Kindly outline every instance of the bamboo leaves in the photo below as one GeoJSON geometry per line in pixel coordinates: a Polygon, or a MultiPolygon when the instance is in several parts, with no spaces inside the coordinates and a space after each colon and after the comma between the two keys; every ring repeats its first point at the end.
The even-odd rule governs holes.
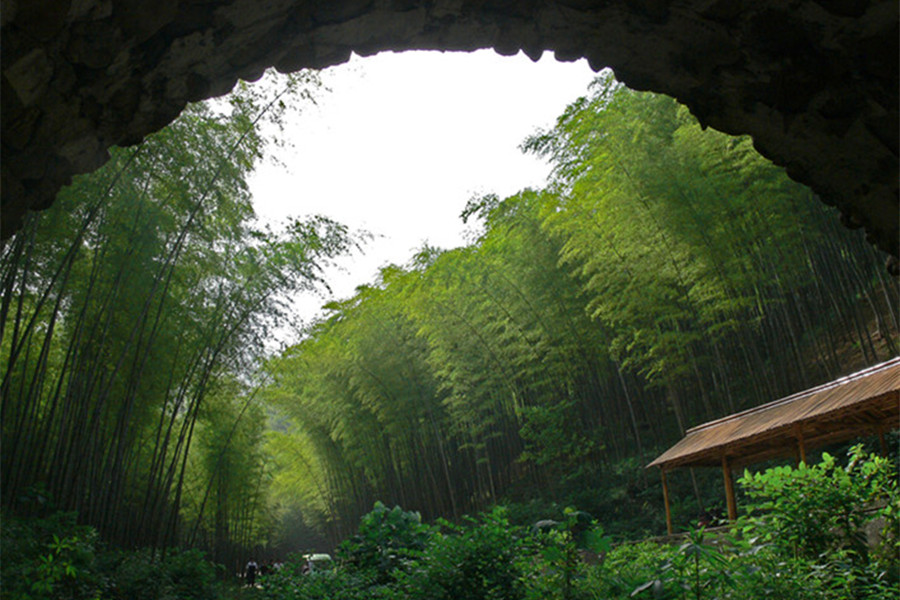
{"type": "MultiPolygon", "coordinates": [[[[378,281],[332,307],[331,317],[307,331],[308,338],[271,365],[286,414],[291,414],[306,463],[320,474],[293,481],[299,495],[319,500],[303,504],[314,522],[332,519],[322,507],[337,511],[342,526],[379,500],[421,510],[427,516],[477,509],[519,493],[598,503],[619,465],[642,461],[647,446],[665,444],[693,424],[772,399],[836,375],[838,348],[854,337],[867,359],[888,355],[897,335],[885,310],[897,305],[896,287],[872,284],[881,268],[858,238],[836,228],[832,218],[806,191],[756,154],[750,141],[703,129],[672,99],[629,91],[604,74],[586,96],[570,105],[552,130],[532,136],[523,147],[552,161],[553,177],[545,190],[527,190],[504,200],[490,195],[471,199],[461,218],[481,221],[483,233],[467,247],[444,251],[426,246],[404,267],[385,267],[378,281]],[[868,320],[887,333],[879,350],[865,334],[868,320]]],[[[608,510],[629,510],[617,503],[608,510]]]]}
{"type": "MultiPolygon", "coordinates": [[[[62,508],[76,510],[118,544],[164,546],[179,541],[180,504],[203,468],[189,468],[192,442],[200,435],[209,455],[230,456],[226,441],[210,432],[228,429],[205,410],[205,401],[229,379],[252,371],[264,350],[267,331],[283,317],[289,294],[319,284],[321,264],[352,245],[345,228],[324,218],[296,222],[278,232],[256,227],[245,178],[261,156],[267,141],[258,126],[264,116],[285,108],[247,89],[228,109],[217,111],[207,105],[192,105],[176,123],[146,140],[138,150],[117,150],[107,167],[67,188],[53,209],[35,217],[2,254],[3,304],[3,500],[9,507],[30,485],[44,484],[62,508]]],[[[205,466],[213,480],[206,488],[221,498],[252,498],[252,493],[229,491],[250,472],[231,457],[233,480],[223,479],[223,469],[205,466]]],[[[221,501],[214,512],[219,523],[228,523],[235,511],[221,501]]],[[[217,545],[233,538],[234,528],[216,526],[217,545]]],[[[230,400],[220,399],[218,406],[224,411],[230,400]]]]}

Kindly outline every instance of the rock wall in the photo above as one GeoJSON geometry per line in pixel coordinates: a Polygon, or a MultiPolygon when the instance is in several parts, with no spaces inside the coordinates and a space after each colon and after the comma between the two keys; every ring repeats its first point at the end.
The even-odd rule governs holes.
{"type": "Polygon", "coordinates": [[[24,211],[45,208],[73,175],[95,169],[106,160],[108,146],[133,144],[173,120],[187,102],[227,93],[238,78],[255,79],[270,65],[284,71],[341,64],[352,51],[365,56],[383,50],[425,49],[468,50],[489,47],[504,55],[523,51],[534,58],[551,49],[561,61],[586,57],[595,69],[612,65],[618,78],[634,88],[668,93],[688,105],[702,123],[732,134],[752,134],[759,151],[842,211],[847,226],[864,227],[873,243],[893,256],[898,256],[898,135],[898,3],[894,0],[604,0],[144,0],[3,0],[0,16],[2,55],[2,237],[18,229],[24,211]]]}

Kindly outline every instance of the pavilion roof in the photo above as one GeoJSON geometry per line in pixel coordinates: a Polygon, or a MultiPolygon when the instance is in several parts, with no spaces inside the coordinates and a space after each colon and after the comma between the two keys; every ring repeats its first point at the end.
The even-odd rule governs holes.
{"type": "Polygon", "coordinates": [[[664,468],[698,466],[721,466],[724,457],[733,465],[757,463],[771,458],[795,455],[800,439],[807,449],[882,431],[887,431],[900,426],[900,356],[890,360],[814,388],[697,426],[687,431],[684,438],[648,465],[664,468]]]}

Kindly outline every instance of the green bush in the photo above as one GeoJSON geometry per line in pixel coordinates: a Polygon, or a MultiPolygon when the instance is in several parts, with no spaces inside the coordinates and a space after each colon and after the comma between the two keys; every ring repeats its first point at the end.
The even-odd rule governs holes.
{"type": "Polygon", "coordinates": [[[842,468],[833,456],[826,453],[819,464],[808,466],[802,463],[795,470],[789,466],[779,467],[755,474],[746,472],[739,482],[752,502],[750,509],[752,527],[767,540],[778,539],[780,543],[789,544],[798,556],[814,559],[826,553],[842,549],[851,551],[862,560],[869,554],[864,529],[867,524],[877,518],[886,516],[882,507],[892,498],[896,501],[897,493],[896,475],[886,459],[865,454],[860,445],[850,449],[848,465],[842,468]]]}
{"type": "Polygon", "coordinates": [[[416,512],[404,511],[399,507],[388,509],[382,502],[376,502],[372,511],[362,518],[357,534],[346,540],[338,547],[337,556],[347,567],[356,572],[369,572],[377,583],[386,583],[392,580],[397,572],[404,570],[411,560],[419,556],[426,547],[434,532],[433,528],[422,523],[420,514],[416,512]]]}
{"type": "Polygon", "coordinates": [[[306,561],[300,553],[288,557],[281,569],[265,577],[262,581],[261,598],[268,600],[362,600],[395,597],[390,585],[379,583],[376,579],[376,571],[372,569],[358,571],[351,567],[339,568],[332,570],[308,574],[304,572],[303,566],[306,561]]]}
{"type": "Polygon", "coordinates": [[[19,518],[5,513],[2,517],[2,567],[3,597],[21,599],[51,599],[65,600],[98,597],[109,583],[95,569],[97,534],[93,528],[77,525],[75,513],[57,512],[43,518],[19,518]]]}
{"type": "Polygon", "coordinates": [[[216,582],[214,566],[197,550],[169,550],[163,558],[146,550],[132,551],[117,551],[105,549],[98,539],[97,531],[91,527],[77,524],[75,513],[56,512],[44,517],[24,518],[4,514],[2,518],[2,564],[2,598],[21,600],[212,600],[221,597],[221,588],[216,582]]]}
{"type": "Polygon", "coordinates": [[[403,580],[401,586],[407,597],[412,599],[425,598],[432,600],[516,600],[526,597],[521,558],[528,554],[527,529],[511,527],[502,508],[496,508],[490,513],[485,514],[478,520],[471,519],[467,525],[455,525],[445,521],[441,522],[445,532],[434,535],[425,552],[403,580]]]}
{"type": "Polygon", "coordinates": [[[105,568],[110,574],[113,588],[111,597],[134,600],[213,600],[219,596],[220,588],[216,581],[215,567],[205,559],[203,553],[197,550],[182,550],[170,549],[164,555],[146,550],[110,553],[105,557],[106,563],[105,568]]]}
{"type": "Polygon", "coordinates": [[[814,589],[817,598],[898,598],[900,567],[897,542],[900,508],[896,469],[887,459],[865,453],[860,445],[850,449],[846,466],[841,467],[833,456],[824,454],[819,464],[808,466],[802,463],[798,468],[780,467],[755,474],[746,473],[739,481],[751,502],[747,516],[738,524],[735,545],[744,555],[754,555],[761,564],[745,579],[764,590],[794,586],[798,598],[805,590],[814,589]],[[866,529],[879,528],[881,542],[873,546],[866,536],[866,529]]]}
{"type": "Polygon", "coordinates": [[[594,594],[594,597],[607,598],[629,598],[634,591],[651,581],[655,581],[655,574],[659,573],[675,551],[674,547],[646,541],[619,545],[608,552],[599,566],[587,570],[583,588],[594,594]]]}
{"type": "Polygon", "coordinates": [[[900,598],[897,534],[898,496],[896,471],[890,461],[866,454],[858,447],[851,448],[847,465],[842,467],[827,453],[820,464],[797,468],[777,467],[758,474],[746,473],[740,482],[750,501],[748,512],[729,533],[713,538],[701,529],[690,532],[684,542],[677,547],[651,543],[622,545],[609,552],[601,565],[588,571],[583,587],[594,598],[700,599],[705,598],[812,600],[887,600],[900,598]],[[881,543],[873,547],[862,535],[862,529],[883,523],[881,543]]]}
{"type": "Polygon", "coordinates": [[[402,510],[399,506],[390,509],[378,501],[371,512],[363,516],[357,533],[339,545],[336,553],[339,564],[337,568],[324,572],[306,573],[304,567],[306,561],[301,553],[290,556],[280,571],[266,577],[263,582],[262,596],[270,600],[358,600],[400,598],[397,582],[423,553],[436,529],[422,523],[420,513],[402,510]]]}
{"type": "Polygon", "coordinates": [[[543,520],[536,523],[531,532],[531,543],[538,551],[528,558],[525,580],[528,600],[570,600],[591,599],[595,597],[593,591],[587,583],[589,564],[610,549],[611,539],[605,535],[599,524],[586,513],[567,507],[563,512],[563,519],[558,522],[543,520]]]}
{"type": "MultiPolygon", "coordinates": [[[[334,571],[302,575],[303,556],[290,557],[283,569],[263,579],[263,588],[246,594],[268,600],[899,600],[898,515],[900,514],[896,471],[891,462],[852,449],[845,467],[827,453],[820,464],[796,468],[778,467],[740,480],[748,499],[748,513],[728,532],[691,531],[679,545],[643,542],[612,547],[604,531],[583,512],[563,510],[560,520],[544,520],[541,527],[511,526],[506,509],[499,508],[461,525],[440,521],[438,527],[423,524],[418,514],[378,504],[363,518],[357,534],[343,543],[337,553],[340,563],[334,571]],[[882,523],[882,541],[875,546],[859,532],[882,523]]],[[[81,580],[113,583],[122,594],[119,598],[210,598],[212,571],[199,554],[171,554],[155,569],[145,554],[126,553],[115,569],[101,568],[110,578],[92,580],[79,570],[81,580]],[[165,595],[141,595],[149,587],[168,590],[165,595]]],[[[90,565],[89,555],[80,558],[74,541],[52,550],[71,564],[90,565]]],[[[85,532],[70,530],[64,540],[82,540],[85,532]]],[[[53,547],[37,544],[41,553],[53,547]]]]}

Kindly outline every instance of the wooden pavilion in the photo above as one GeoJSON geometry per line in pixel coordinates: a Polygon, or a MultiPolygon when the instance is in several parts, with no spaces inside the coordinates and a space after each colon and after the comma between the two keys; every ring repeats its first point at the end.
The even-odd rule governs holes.
{"type": "Polygon", "coordinates": [[[789,457],[805,462],[807,451],[831,443],[872,435],[878,436],[885,452],[884,434],[900,426],[900,356],[891,360],[814,388],[697,426],[687,431],[683,439],[649,464],[646,468],[659,467],[662,479],[668,534],[673,532],[666,473],[669,469],[680,467],[722,467],[729,521],[737,518],[732,469],[774,458],[789,457]]]}

